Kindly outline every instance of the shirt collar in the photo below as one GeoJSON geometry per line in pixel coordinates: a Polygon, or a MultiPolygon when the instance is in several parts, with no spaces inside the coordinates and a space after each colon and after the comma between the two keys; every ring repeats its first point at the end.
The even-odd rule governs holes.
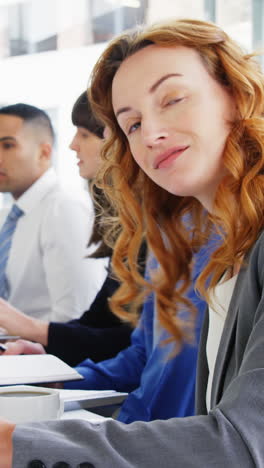
{"type": "Polygon", "coordinates": [[[57,181],[57,177],[55,172],[53,168],[49,168],[46,172],[29,187],[15,202],[18,207],[22,209],[25,214],[32,210],[46,195],[56,185],[57,181]]]}

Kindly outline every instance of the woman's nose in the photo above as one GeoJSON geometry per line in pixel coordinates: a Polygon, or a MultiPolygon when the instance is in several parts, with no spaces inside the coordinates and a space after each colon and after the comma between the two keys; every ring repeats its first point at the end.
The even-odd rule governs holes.
{"type": "Polygon", "coordinates": [[[78,149],[78,145],[75,137],[74,137],[69,145],[69,148],[74,151],[77,151],[78,149]]]}
{"type": "Polygon", "coordinates": [[[150,147],[155,146],[159,144],[168,137],[168,131],[164,126],[159,120],[149,120],[148,122],[142,123],[144,122],[141,123],[142,131],[142,137],[144,142],[146,146],[150,147]]]}

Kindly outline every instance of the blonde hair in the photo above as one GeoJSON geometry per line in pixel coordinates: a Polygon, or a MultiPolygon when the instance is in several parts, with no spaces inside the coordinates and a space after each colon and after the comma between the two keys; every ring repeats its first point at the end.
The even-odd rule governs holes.
{"type": "Polygon", "coordinates": [[[263,111],[264,95],[264,80],[259,66],[253,55],[248,55],[216,25],[208,22],[182,19],[155,25],[124,34],[113,40],[101,56],[94,69],[91,80],[90,98],[93,107],[99,118],[110,130],[110,136],[103,150],[104,163],[98,182],[113,204],[117,217],[113,219],[109,232],[118,230],[119,234],[114,250],[113,267],[122,284],[111,300],[112,309],[119,316],[135,322],[137,318],[136,307],[151,290],[155,290],[159,321],[179,344],[186,335],[186,328],[176,313],[184,308],[193,308],[186,298],[186,292],[190,286],[193,255],[208,241],[214,225],[222,238],[221,244],[211,256],[210,261],[201,274],[197,283],[199,291],[208,301],[208,291],[215,286],[226,269],[239,262],[254,243],[263,227],[264,219],[263,214],[264,198],[263,187],[264,139],[263,111]],[[227,170],[227,175],[219,186],[215,197],[214,216],[208,214],[196,199],[172,195],[157,185],[144,174],[132,157],[127,140],[117,123],[113,110],[111,97],[113,77],[124,60],[149,44],[156,44],[164,47],[185,46],[197,50],[209,74],[232,95],[238,113],[228,136],[223,156],[223,162],[227,170]],[[138,274],[137,259],[141,240],[145,239],[160,264],[159,272],[149,284],[138,274]],[[235,203],[230,207],[230,197],[235,203]],[[132,303],[134,307],[126,307],[132,303]]]}

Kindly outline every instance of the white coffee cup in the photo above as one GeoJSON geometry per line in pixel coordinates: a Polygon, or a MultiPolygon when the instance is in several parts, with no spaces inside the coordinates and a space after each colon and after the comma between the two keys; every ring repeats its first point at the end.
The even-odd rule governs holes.
{"type": "Polygon", "coordinates": [[[59,419],[64,411],[64,404],[60,397],[59,391],[51,388],[22,385],[17,385],[15,386],[6,386],[0,387],[0,417],[15,423],[19,423],[34,422],[48,420],[59,419]]]}

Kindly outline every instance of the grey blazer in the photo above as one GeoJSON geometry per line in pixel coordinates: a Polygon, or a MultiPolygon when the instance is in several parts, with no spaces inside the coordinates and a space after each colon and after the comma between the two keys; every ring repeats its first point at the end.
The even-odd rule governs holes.
{"type": "Polygon", "coordinates": [[[242,468],[264,467],[264,233],[262,233],[246,259],[244,267],[240,270],[229,308],[218,352],[213,380],[211,399],[212,410],[207,415],[205,399],[208,371],[205,351],[209,318],[205,319],[203,334],[201,341],[197,379],[197,416],[146,423],[137,422],[127,426],[111,419],[95,425],[82,421],[67,421],[43,423],[17,426],[13,436],[14,444],[13,468],[40,467],[51,468],[61,461],[67,462],[69,467],[124,468],[182,467],[195,468],[242,468]],[[44,465],[29,464],[33,460],[40,460],[44,465]]]}

